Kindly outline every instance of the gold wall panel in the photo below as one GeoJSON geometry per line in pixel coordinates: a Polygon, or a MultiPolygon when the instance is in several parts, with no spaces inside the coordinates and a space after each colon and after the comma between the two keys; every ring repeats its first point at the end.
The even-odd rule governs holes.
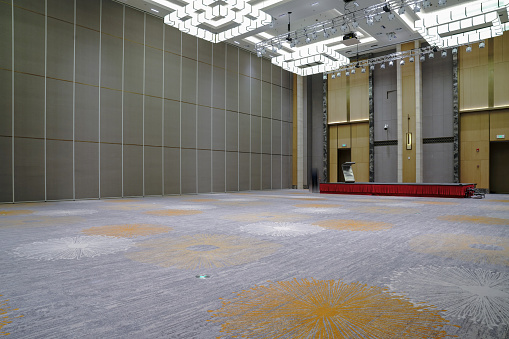
{"type": "Polygon", "coordinates": [[[362,73],[358,69],[355,75],[350,75],[350,120],[353,121],[363,119],[369,119],[369,72],[362,73]]]}
{"type": "Polygon", "coordinates": [[[355,179],[358,182],[369,182],[369,123],[367,122],[365,123],[351,124],[351,161],[356,163],[353,167],[355,179]]]}
{"type": "Polygon", "coordinates": [[[337,126],[338,144],[338,148],[350,148],[351,146],[351,128],[349,124],[344,124],[346,125],[339,125],[337,126]],[[344,147],[341,145],[345,144],[346,146],[344,147]]]}
{"type": "Polygon", "coordinates": [[[343,76],[338,78],[332,79],[329,73],[328,84],[328,123],[332,123],[343,122],[347,121],[347,77],[343,75],[343,76]]]}
{"type": "Polygon", "coordinates": [[[494,54],[493,58],[494,62],[494,107],[509,106],[509,83],[507,80],[509,77],[509,32],[504,32],[504,35],[493,39],[494,49],[494,54]]]}
{"type": "Polygon", "coordinates": [[[482,49],[478,48],[477,44],[472,45],[472,52],[467,53],[463,47],[458,48],[459,54],[459,107],[460,111],[465,110],[472,110],[485,108],[489,107],[489,48],[489,44],[493,43],[492,39],[486,40],[486,47],[482,49]]]}
{"type": "Polygon", "coordinates": [[[329,168],[329,182],[338,182],[337,174],[338,158],[337,160],[338,137],[338,127],[335,125],[329,127],[329,148],[328,152],[329,162],[328,164],[329,168]]]}
{"type": "Polygon", "coordinates": [[[477,112],[475,113],[465,113],[460,116],[460,182],[467,183],[476,183],[478,188],[489,188],[489,132],[490,121],[488,112],[477,112]]]}
{"type": "MultiPolygon", "coordinates": [[[[509,108],[504,110],[496,111],[490,111],[490,141],[500,141],[504,140],[505,141],[509,140],[509,108]],[[505,139],[497,139],[497,135],[505,135],[505,139]]],[[[509,90],[506,95],[509,97],[509,90]]]]}
{"type": "MultiPolygon", "coordinates": [[[[403,182],[412,183],[416,183],[416,149],[415,142],[416,136],[415,134],[416,118],[415,67],[413,63],[409,63],[401,66],[402,84],[402,127],[403,139],[406,140],[406,133],[412,133],[412,148],[409,150],[406,149],[406,141],[397,147],[402,147],[403,182]]],[[[414,42],[401,45],[401,51],[410,50],[414,48],[414,42]]]]}

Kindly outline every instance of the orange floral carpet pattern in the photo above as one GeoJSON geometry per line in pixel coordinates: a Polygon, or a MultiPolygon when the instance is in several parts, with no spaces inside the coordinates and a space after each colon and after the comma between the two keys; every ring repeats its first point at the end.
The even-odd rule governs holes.
{"type": "Polygon", "coordinates": [[[150,235],[166,233],[172,230],[172,228],[160,225],[144,224],[122,224],[120,225],[114,225],[98,226],[89,228],[82,231],[84,233],[88,235],[98,235],[115,237],[126,238],[133,238],[150,235]]]}

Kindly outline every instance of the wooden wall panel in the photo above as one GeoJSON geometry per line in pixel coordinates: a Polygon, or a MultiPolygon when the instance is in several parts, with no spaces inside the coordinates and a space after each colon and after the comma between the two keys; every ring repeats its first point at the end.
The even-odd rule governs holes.
{"type": "Polygon", "coordinates": [[[488,107],[489,96],[488,89],[489,75],[488,56],[489,44],[494,42],[491,40],[487,40],[485,48],[481,49],[476,45],[472,47],[472,52],[467,53],[464,48],[459,48],[459,110],[468,110],[484,108],[488,107]]]}
{"type": "Polygon", "coordinates": [[[358,69],[356,74],[350,76],[350,120],[352,121],[364,119],[369,119],[369,72],[361,73],[358,69]]]}
{"type": "Polygon", "coordinates": [[[356,163],[353,168],[354,170],[355,180],[358,182],[369,182],[369,124],[367,123],[350,124],[351,128],[351,161],[356,163]]]}
{"type": "Polygon", "coordinates": [[[338,182],[337,174],[338,158],[337,160],[338,137],[338,126],[329,126],[329,164],[329,182],[338,182]]]}
{"type": "Polygon", "coordinates": [[[494,107],[505,106],[509,106],[509,83],[507,80],[509,76],[509,33],[507,32],[503,35],[493,39],[494,47],[494,107]]]}
{"type": "MultiPolygon", "coordinates": [[[[490,112],[490,141],[494,141],[509,140],[509,109],[505,109],[507,110],[495,111],[490,112]],[[497,135],[505,135],[505,139],[497,139],[497,135]]],[[[509,158],[509,153],[508,156],[509,158]]]]}
{"type": "Polygon", "coordinates": [[[477,113],[465,113],[461,115],[460,126],[460,182],[467,183],[476,183],[478,188],[489,188],[489,114],[484,112],[477,113]]]}

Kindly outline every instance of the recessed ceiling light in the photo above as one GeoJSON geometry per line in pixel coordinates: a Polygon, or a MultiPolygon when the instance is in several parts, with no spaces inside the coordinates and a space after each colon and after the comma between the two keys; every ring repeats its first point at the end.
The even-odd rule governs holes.
{"type": "Polygon", "coordinates": [[[311,6],[315,6],[319,4],[319,2],[315,2],[311,4],[311,6]]]}
{"type": "Polygon", "coordinates": [[[155,9],[151,8],[151,10],[157,13],[159,13],[159,11],[155,9]]]}
{"type": "Polygon", "coordinates": [[[237,44],[241,44],[237,41],[233,41],[237,44]]]}

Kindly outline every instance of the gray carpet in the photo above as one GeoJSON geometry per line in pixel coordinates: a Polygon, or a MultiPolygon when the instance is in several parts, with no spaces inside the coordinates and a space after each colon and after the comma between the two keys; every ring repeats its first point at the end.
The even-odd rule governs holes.
{"type": "Polygon", "coordinates": [[[234,193],[0,205],[0,333],[15,338],[328,338],[509,338],[509,195],[487,195],[485,199],[463,199],[321,195],[298,190],[234,193]]]}

